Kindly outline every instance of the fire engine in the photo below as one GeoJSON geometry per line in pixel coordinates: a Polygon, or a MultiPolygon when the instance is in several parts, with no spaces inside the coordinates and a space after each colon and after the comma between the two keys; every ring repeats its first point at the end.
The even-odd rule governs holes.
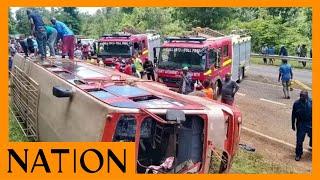
{"type": "Polygon", "coordinates": [[[18,53],[14,58],[10,81],[10,109],[26,136],[35,141],[55,142],[60,141],[76,141],[80,142],[93,141],[120,142],[135,142],[136,152],[136,173],[203,173],[216,172],[225,173],[230,169],[233,158],[238,148],[240,138],[241,120],[241,113],[237,107],[225,105],[211,99],[179,94],[171,90],[166,86],[160,83],[137,78],[115,71],[110,67],[101,67],[81,61],[71,61],[59,59],[50,63],[39,64],[28,58],[26,59],[18,53]]]}
{"type": "Polygon", "coordinates": [[[146,32],[148,33],[142,34],[121,33],[109,34],[103,35],[98,41],[98,58],[101,58],[106,65],[114,65],[115,61],[120,58],[123,59],[129,59],[136,54],[141,54],[140,58],[144,63],[147,58],[153,62],[153,57],[152,53],[151,53],[154,47],[160,47],[160,35],[150,31],[146,32]]]}
{"type": "Polygon", "coordinates": [[[192,74],[192,78],[194,81],[198,80],[201,82],[206,79],[210,79],[215,90],[218,94],[222,85],[222,81],[226,73],[232,73],[232,79],[236,81],[242,81],[249,64],[251,49],[251,39],[249,36],[232,34],[230,35],[225,35],[216,31],[206,28],[194,28],[193,31],[192,36],[178,37],[167,37],[165,41],[160,48],[156,48],[158,51],[154,51],[154,55],[157,60],[157,69],[158,81],[165,84],[170,87],[177,87],[177,82],[180,78],[182,73],[182,68],[186,66],[188,67],[192,74]]]}

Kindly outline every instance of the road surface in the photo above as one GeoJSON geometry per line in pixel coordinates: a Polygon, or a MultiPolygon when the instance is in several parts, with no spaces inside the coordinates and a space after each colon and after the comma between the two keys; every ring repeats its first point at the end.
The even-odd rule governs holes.
{"type": "MultiPolygon", "coordinates": [[[[240,89],[236,96],[236,103],[242,112],[243,120],[243,126],[249,128],[266,135],[275,138],[293,145],[295,145],[295,133],[291,128],[291,112],[294,101],[298,99],[300,90],[296,90],[291,91],[291,99],[284,99],[283,97],[282,86],[271,84],[263,83],[246,79],[240,83],[240,89]]],[[[244,135],[242,138],[244,142],[252,145],[257,148],[257,151],[260,151],[269,158],[272,158],[272,154],[281,161],[293,163],[301,163],[299,165],[303,164],[303,167],[298,168],[300,172],[309,172],[311,169],[311,156],[304,155],[302,159],[303,162],[298,162],[292,161],[294,158],[294,150],[283,150],[283,147],[270,146],[264,143],[268,141],[263,142],[253,135],[244,135]]],[[[309,137],[306,136],[304,144],[304,149],[308,148],[309,137]]]]}
{"type": "MultiPolygon", "coordinates": [[[[279,67],[270,65],[263,65],[251,64],[248,70],[247,75],[250,80],[252,77],[253,76],[258,76],[270,79],[271,80],[274,82],[277,82],[278,78],[279,71],[279,67]]],[[[309,85],[313,84],[312,83],[312,71],[310,70],[293,68],[293,78],[309,85]]]]}

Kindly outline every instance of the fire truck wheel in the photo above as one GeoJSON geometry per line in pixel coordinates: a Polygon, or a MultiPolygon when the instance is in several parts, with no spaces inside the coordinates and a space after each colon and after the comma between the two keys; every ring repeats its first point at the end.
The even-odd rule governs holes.
{"type": "Polygon", "coordinates": [[[239,71],[239,77],[237,82],[239,83],[243,80],[244,76],[244,69],[242,66],[239,71]]]}

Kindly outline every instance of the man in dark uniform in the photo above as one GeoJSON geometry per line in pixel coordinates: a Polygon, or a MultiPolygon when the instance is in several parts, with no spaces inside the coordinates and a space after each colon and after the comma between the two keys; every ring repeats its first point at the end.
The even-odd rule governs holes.
{"type": "Polygon", "coordinates": [[[41,61],[45,60],[46,58],[46,46],[47,36],[44,22],[43,22],[42,18],[38,13],[37,11],[31,11],[29,8],[27,11],[28,18],[31,24],[31,28],[32,32],[36,38],[38,46],[39,53],[41,56],[41,61]]]}
{"type": "Polygon", "coordinates": [[[222,86],[221,91],[221,102],[229,105],[233,105],[234,101],[234,97],[236,93],[239,89],[239,86],[235,81],[231,80],[231,75],[232,74],[228,73],[225,75],[225,79],[222,86]]]}
{"type": "Polygon", "coordinates": [[[300,160],[303,153],[303,144],[305,137],[306,134],[310,137],[309,146],[312,147],[312,100],[308,97],[308,93],[305,89],[300,92],[300,99],[296,101],[295,102],[293,106],[292,113],[292,130],[296,131],[296,135],[297,139],[296,144],[296,149],[295,151],[296,155],[295,160],[298,161],[300,160]]]}

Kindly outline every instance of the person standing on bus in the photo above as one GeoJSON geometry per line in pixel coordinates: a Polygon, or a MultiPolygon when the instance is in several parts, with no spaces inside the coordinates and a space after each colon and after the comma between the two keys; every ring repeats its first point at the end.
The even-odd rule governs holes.
{"type": "Polygon", "coordinates": [[[37,11],[32,11],[29,9],[27,9],[27,15],[29,20],[31,24],[31,27],[32,33],[36,38],[37,43],[41,61],[44,61],[46,58],[46,52],[47,36],[44,22],[43,22],[42,18],[37,11]]]}
{"type": "Polygon", "coordinates": [[[68,28],[67,25],[60,21],[56,20],[57,19],[53,17],[51,20],[51,22],[58,33],[58,37],[62,39],[62,58],[66,58],[65,57],[67,54],[69,57],[69,59],[73,60],[74,58],[74,53],[75,39],[73,31],[68,28]]]}
{"type": "Polygon", "coordinates": [[[225,79],[222,86],[221,93],[221,102],[229,105],[233,105],[234,103],[234,97],[236,93],[239,89],[239,86],[235,81],[231,80],[231,75],[232,74],[228,73],[225,75],[225,79]]]}
{"type": "Polygon", "coordinates": [[[50,51],[50,56],[53,57],[55,56],[55,48],[54,46],[56,42],[57,36],[57,30],[54,28],[50,26],[45,26],[46,31],[47,35],[47,41],[48,39],[47,43],[49,47],[50,51]]]}

